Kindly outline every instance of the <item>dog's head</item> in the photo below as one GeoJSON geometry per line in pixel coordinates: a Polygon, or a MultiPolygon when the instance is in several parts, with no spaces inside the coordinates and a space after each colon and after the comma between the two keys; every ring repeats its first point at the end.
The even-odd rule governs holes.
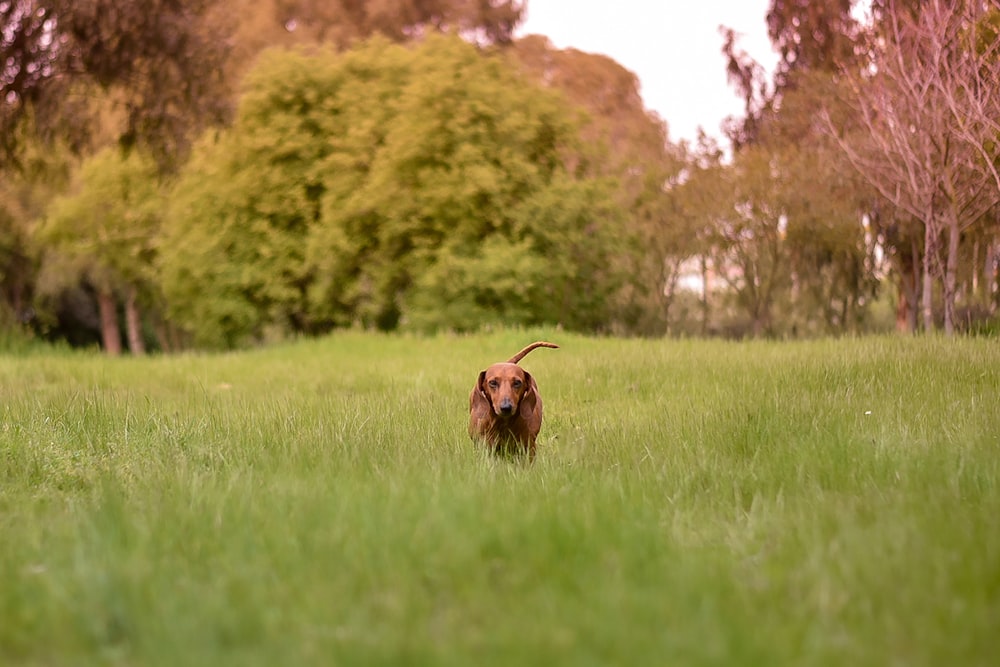
{"type": "Polygon", "coordinates": [[[519,414],[526,417],[534,410],[536,399],[536,385],[531,375],[516,364],[512,363],[498,363],[492,365],[480,373],[478,381],[478,390],[488,403],[493,413],[502,418],[506,418],[519,414]]]}

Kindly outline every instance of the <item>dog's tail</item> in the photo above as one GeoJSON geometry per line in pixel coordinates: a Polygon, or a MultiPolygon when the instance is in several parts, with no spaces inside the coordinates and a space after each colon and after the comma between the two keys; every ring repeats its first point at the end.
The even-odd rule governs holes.
{"type": "Polygon", "coordinates": [[[509,359],[507,363],[517,363],[533,350],[537,348],[542,347],[558,349],[558,345],[548,342],[542,341],[538,341],[529,345],[509,359]]]}

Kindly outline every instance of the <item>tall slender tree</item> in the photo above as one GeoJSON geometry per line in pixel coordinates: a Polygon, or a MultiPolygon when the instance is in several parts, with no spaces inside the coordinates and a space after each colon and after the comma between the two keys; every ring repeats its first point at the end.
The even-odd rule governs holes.
{"type": "MultiPolygon", "coordinates": [[[[853,76],[850,98],[866,131],[860,134],[843,134],[833,123],[829,124],[852,163],[885,198],[920,221],[923,227],[922,316],[925,329],[934,328],[933,289],[935,279],[941,280],[945,333],[954,333],[960,236],[1000,203],[1000,176],[995,145],[1000,132],[1000,43],[994,38],[982,41],[984,3],[976,1],[948,2],[933,0],[922,4],[917,15],[889,1],[887,8],[884,48],[874,52],[870,70],[853,76]]],[[[993,0],[984,4],[993,12],[1000,12],[1000,4],[993,0]]]]}

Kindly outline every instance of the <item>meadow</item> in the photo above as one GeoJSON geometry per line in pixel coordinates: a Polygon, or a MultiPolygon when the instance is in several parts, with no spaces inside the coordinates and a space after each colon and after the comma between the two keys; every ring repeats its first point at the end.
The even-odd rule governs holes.
{"type": "Polygon", "coordinates": [[[1000,355],[997,340],[883,337],[786,343],[602,339],[538,330],[424,338],[351,333],[236,353],[109,359],[94,354],[36,349],[0,357],[0,664],[21,665],[928,665],[995,665],[1000,649],[1000,355]],[[560,350],[536,350],[521,363],[538,379],[546,413],[536,463],[493,458],[471,444],[466,433],[468,395],[478,371],[540,337],[561,344],[560,350]]]}

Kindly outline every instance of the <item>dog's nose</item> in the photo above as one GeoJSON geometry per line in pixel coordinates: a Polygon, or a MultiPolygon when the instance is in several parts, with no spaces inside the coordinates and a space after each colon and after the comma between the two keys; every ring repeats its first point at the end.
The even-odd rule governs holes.
{"type": "Polygon", "coordinates": [[[510,415],[513,411],[514,407],[512,401],[508,398],[503,398],[500,403],[500,410],[501,414],[506,415],[510,415]]]}

